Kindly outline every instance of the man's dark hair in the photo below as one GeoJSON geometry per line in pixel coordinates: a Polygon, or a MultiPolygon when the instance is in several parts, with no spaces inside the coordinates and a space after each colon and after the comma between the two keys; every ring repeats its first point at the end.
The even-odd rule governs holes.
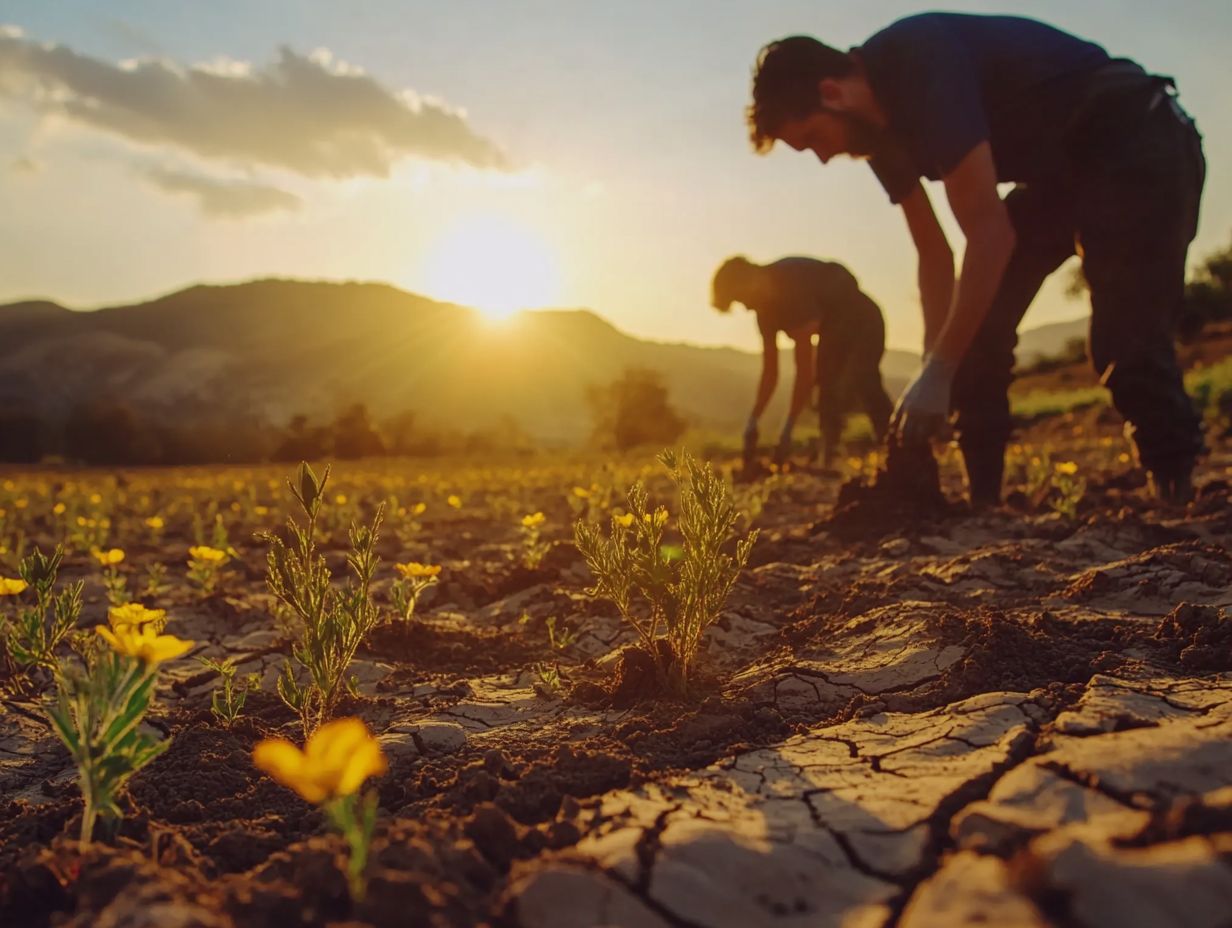
{"type": "Polygon", "coordinates": [[[744,283],[752,266],[750,261],[743,256],[734,256],[724,261],[717,271],[712,281],[712,306],[719,311],[725,313],[730,311],[732,303],[740,299],[744,292],[744,283]]]}
{"type": "Polygon", "coordinates": [[[808,36],[792,36],[769,43],[760,51],[754,71],[752,90],[753,102],[746,110],[751,142],[756,152],[765,153],[771,149],[784,122],[805,117],[820,107],[818,84],[826,78],[842,78],[853,72],[855,66],[849,55],[808,36]]]}

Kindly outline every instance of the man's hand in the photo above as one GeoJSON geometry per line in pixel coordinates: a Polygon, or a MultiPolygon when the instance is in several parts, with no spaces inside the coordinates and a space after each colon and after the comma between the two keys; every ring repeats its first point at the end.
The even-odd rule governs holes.
{"type": "Polygon", "coordinates": [[[951,388],[956,367],[951,363],[935,357],[927,358],[923,370],[907,388],[899,399],[890,422],[891,433],[903,446],[924,444],[937,433],[949,414],[951,388]]]}

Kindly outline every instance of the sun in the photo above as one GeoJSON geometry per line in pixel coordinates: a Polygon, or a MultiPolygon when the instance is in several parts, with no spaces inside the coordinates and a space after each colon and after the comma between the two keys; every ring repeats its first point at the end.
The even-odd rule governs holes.
{"type": "Polygon", "coordinates": [[[551,247],[530,227],[512,218],[493,214],[479,214],[463,218],[444,231],[423,257],[423,270],[428,292],[436,298],[475,308],[491,319],[503,319],[522,309],[546,306],[556,301],[559,287],[559,265],[551,247]]]}

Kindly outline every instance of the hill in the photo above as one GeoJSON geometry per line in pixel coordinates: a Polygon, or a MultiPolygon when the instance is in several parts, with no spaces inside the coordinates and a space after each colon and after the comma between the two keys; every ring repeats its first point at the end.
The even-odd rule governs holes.
{"type": "MultiPolygon", "coordinates": [[[[608,382],[630,365],[651,368],[664,373],[675,405],[697,424],[725,429],[738,426],[746,416],[760,367],[757,355],[739,350],[653,342],[630,337],[588,310],[528,311],[503,324],[493,324],[471,309],[434,301],[383,284],[263,280],[228,286],[197,285],[144,303],[77,312],[43,300],[0,305],[0,401],[48,415],[62,415],[85,398],[108,397],[165,417],[245,415],[281,425],[299,412],[323,420],[348,403],[362,401],[378,416],[412,410],[422,421],[480,430],[510,418],[539,439],[567,442],[582,438],[590,423],[583,395],[586,384],[608,382]]],[[[906,352],[889,352],[884,366],[889,388],[897,392],[918,361],[906,352]]],[[[781,414],[790,386],[790,361],[783,359],[784,380],[771,415],[781,414]]]]}

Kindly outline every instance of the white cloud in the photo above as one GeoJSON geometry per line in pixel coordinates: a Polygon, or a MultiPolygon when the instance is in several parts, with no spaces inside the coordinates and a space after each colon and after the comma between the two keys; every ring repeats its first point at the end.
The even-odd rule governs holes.
{"type": "Polygon", "coordinates": [[[166,168],[152,167],[141,170],[143,177],[165,192],[191,196],[206,216],[222,219],[240,219],[280,210],[297,210],[302,204],[300,198],[288,192],[266,185],[249,181],[220,179],[166,168]]]}
{"type": "Polygon", "coordinates": [[[115,64],[78,53],[63,45],[34,43],[12,27],[0,27],[0,95],[26,102],[38,112],[51,113],[144,145],[177,149],[204,158],[247,168],[264,165],[317,178],[388,177],[394,164],[407,157],[468,164],[480,168],[506,169],[506,158],[494,143],[474,132],[461,111],[405,90],[391,90],[353,65],[337,60],[323,48],[305,56],[283,46],[276,61],[262,68],[226,58],[187,68],[163,59],[138,59],[115,64]]]}

